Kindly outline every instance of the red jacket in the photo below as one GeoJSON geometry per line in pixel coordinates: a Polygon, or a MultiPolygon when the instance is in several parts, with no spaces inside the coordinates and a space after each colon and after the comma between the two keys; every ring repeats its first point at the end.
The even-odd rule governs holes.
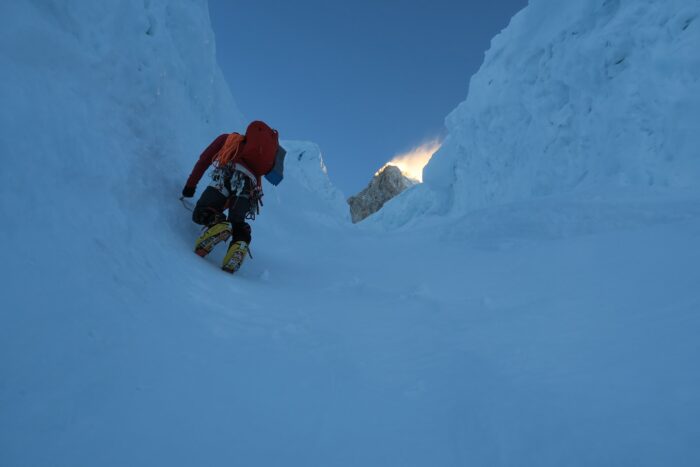
{"type": "MultiPolygon", "coordinates": [[[[235,162],[241,165],[256,177],[258,186],[261,186],[261,177],[271,171],[274,166],[276,153],[279,145],[277,131],[272,129],[263,122],[253,121],[246,130],[246,139],[241,145],[235,162]]],[[[187,181],[185,186],[195,188],[203,175],[210,166],[214,158],[222,148],[229,134],[222,134],[215,139],[201,154],[187,181]]]]}

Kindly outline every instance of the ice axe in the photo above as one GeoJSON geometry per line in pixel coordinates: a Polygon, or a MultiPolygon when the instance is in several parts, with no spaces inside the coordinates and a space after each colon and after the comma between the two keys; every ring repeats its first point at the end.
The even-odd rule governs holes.
{"type": "Polygon", "coordinates": [[[191,203],[186,200],[184,196],[180,196],[179,200],[180,200],[183,205],[188,211],[193,212],[194,208],[194,207],[191,203]]]}

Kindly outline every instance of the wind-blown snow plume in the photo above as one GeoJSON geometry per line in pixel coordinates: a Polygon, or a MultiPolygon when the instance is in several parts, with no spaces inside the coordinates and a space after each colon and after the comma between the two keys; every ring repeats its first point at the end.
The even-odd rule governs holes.
{"type": "Polygon", "coordinates": [[[375,173],[376,176],[385,168],[390,165],[398,167],[404,175],[412,179],[422,182],[423,178],[423,169],[428,163],[435,152],[439,150],[441,143],[439,140],[432,140],[417,147],[405,153],[396,156],[375,173]]]}

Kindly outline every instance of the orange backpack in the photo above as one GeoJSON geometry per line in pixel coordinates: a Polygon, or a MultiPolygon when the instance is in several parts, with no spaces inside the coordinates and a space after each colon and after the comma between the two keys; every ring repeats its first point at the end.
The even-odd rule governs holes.
{"type": "Polygon", "coordinates": [[[282,180],[283,163],[286,152],[279,144],[278,132],[261,121],[254,121],[248,126],[245,136],[235,133],[229,134],[222,147],[212,160],[215,167],[219,168],[231,163],[240,163],[256,176],[260,185],[260,177],[271,175],[267,180],[276,185],[282,180]]]}

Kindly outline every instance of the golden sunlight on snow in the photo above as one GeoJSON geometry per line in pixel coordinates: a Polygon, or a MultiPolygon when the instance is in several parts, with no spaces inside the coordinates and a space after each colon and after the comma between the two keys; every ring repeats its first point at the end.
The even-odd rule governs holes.
{"type": "Polygon", "coordinates": [[[398,167],[404,175],[415,180],[422,182],[422,172],[424,167],[428,162],[434,153],[440,148],[441,144],[438,140],[434,140],[419,146],[404,154],[398,155],[377,171],[377,175],[385,167],[389,165],[393,165],[398,167]]]}

